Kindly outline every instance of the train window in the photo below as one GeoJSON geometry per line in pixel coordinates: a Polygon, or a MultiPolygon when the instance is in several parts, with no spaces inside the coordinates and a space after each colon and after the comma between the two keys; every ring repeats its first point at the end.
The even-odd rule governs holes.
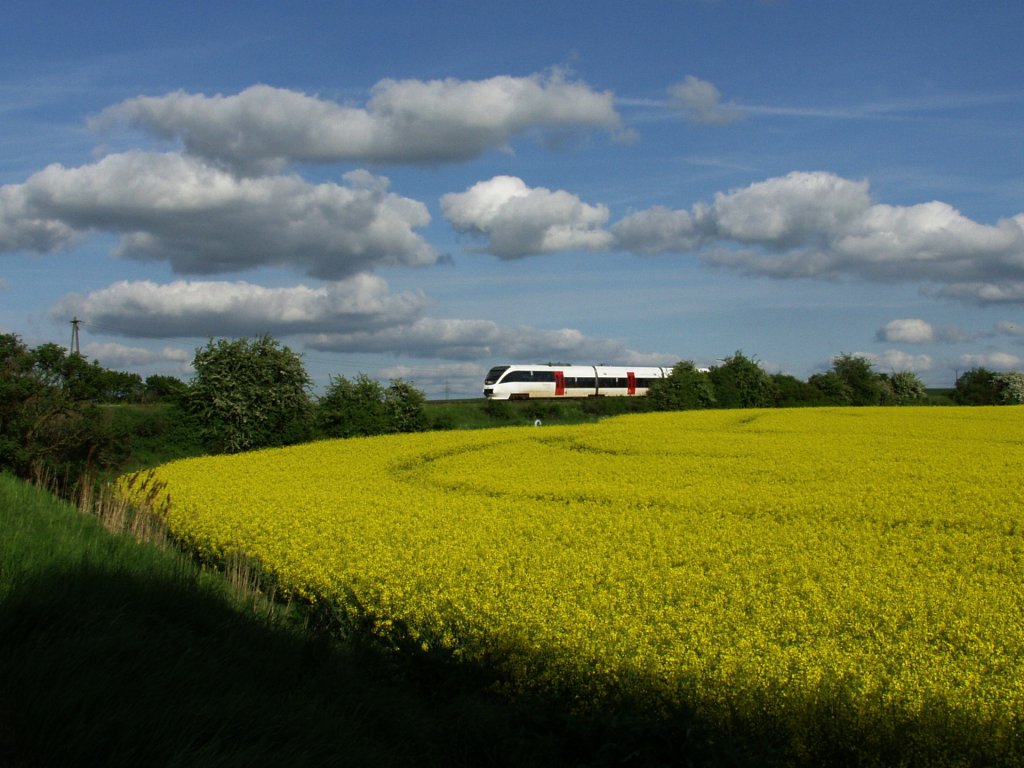
{"type": "Polygon", "coordinates": [[[535,370],[533,373],[533,382],[549,382],[553,383],[555,379],[554,371],[542,370],[535,370]]]}
{"type": "Polygon", "coordinates": [[[499,380],[502,374],[510,368],[510,366],[497,366],[491,369],[486,375],[484,383],[486,385],[493,385],[499,380]]]}
{"type": "Polygon", "coordinates": [[[567,377],[565,381],[567,388],[581,388],[594,389],[596,386],[596,380],[592,377],[567,377]]]}
{"type": "Polygon", "coordinates": [[[514,370],[507,373],[502,383],[527,382],[532,381],[532,372],[528,370],[514,370]]]}

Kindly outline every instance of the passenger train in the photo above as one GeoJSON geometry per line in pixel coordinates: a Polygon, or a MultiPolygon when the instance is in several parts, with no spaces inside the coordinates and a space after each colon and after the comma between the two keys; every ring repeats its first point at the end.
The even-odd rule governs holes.
{"type": "Polygon", "coordinates": [[[577,398],[607,396],[635,396],[646,395],[651,381],[669,376],[672,368],[628,366],[567,365],[549,364],[498,365],[489,371],[485,378],[483,393],[489,399],[577,398]]]}

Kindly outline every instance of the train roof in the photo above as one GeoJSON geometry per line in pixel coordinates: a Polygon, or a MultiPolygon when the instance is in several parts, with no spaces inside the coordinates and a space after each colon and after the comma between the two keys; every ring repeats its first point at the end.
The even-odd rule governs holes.
{"type": "Polygon", "coordinates": [[[572,368],[607,370],[640,371],[650,370],[655,371],[671,370],[673,365],[659,366],[643,366],[624,364],[601,364],[543,363],[512,363],[496,366],[492,368],[506,368],[540,370],[562,370],[572,368]]]}

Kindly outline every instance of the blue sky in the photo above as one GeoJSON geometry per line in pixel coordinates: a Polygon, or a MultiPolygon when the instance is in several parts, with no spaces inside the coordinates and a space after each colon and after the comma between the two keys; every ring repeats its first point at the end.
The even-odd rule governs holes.
{"type": "Polygon", "coordinates": [[[431,397],[478,395],[486,368],[502,361],[710,365],[740,349],[769,370],[807,378],[842,353],[866,354],[880,371],[914,370],[931,386],[952,386],[957,373],[979,365],[995,370],[1024,369],[1024,54],[1024,5],[1019,2],[841,2],[726,0],[590,2],[498,2],[92,3],[8,2],[0,35],[0,326],[30,343],[70,343],[72,317],[80,318],[82,353],[110,368],[187,377],[193,352],[209,338],[271,334],[301,354],[320,388],[334,375],[410,378],[431,397]]]}

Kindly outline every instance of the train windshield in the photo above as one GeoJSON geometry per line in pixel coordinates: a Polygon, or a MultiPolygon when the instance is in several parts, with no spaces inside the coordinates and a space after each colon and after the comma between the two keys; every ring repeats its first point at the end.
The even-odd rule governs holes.
{"type": "Polygon", "coordinates": [[[506,365],[504,366],[497,366],[493,368],[487,373],[484,383],[486,385],[492,385],[496,383],[504,372],[508,370],[511,366],[506,365]]]}

